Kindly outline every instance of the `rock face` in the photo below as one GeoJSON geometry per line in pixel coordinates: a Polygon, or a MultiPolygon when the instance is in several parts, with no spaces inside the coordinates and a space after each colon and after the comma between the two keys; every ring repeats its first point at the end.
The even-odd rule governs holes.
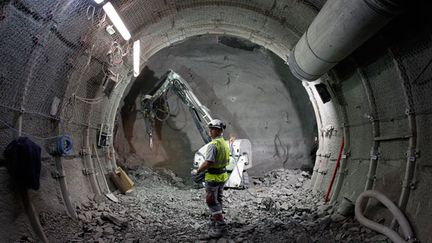
{"type": "MultiPolygon", "coordinates": [[[[43,212],[43,226],[51,242],[213,242],[296,242],[300,243],[319,242],[390,242],[386,237],[378,234],[360,225],[351,217],[345,217],[334,213],[334,207],[321,203],[322,199],[306,189],[309,182],[309,174],[301,171],[281,170],[272,171],[263,177],[251,179],[251,184],[247,190],[226,190],[224,196],[224,208],[227,225],[227,231],[223,238],[204,241],[200,240],[207,234],[209,214],[204,201],[204,189],[189,189],[182,180],[169,171],[141,168],[130,173],[131,178],[136,182],[134,191],[127,195],[115,194],[120,199],[118,204],[106,199],[99,202],[91,201],[77,206],[78,222],[74,222],[64,217],[54,217],[47,212],[43,212]]],[[[27,236],[21,239],[25,242],[32,238],[27,236]]]]}

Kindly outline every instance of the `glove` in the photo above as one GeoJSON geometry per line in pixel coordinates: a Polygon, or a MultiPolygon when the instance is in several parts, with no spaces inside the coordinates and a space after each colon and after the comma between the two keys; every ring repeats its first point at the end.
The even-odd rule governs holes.
{"type": "Polygon", "coordinates": [[[194,176],[198,174],[198,173],[197,169],[194,169],[191,171],[191,175],[194,176]]]}

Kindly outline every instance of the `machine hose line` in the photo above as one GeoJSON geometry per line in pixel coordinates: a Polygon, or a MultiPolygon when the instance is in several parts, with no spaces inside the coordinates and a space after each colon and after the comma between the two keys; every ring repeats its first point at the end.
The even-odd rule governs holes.
{"type": "Polygon", "coordinates": [[[73,144],[72,140],[69,136],[65,135],[62,135],[58,137],[56,141],[56,153],[61,156],[64,156],[69,155],[72,150],[73,144]]]}
{"type": "Polygon", "coordinates": [[[408,243],[418,242],[415,238],[412,230],[410,225],[405,216],[397,206],[393,202],[380,192],[373,190],[367,190],[360,194],[357,199],[355,205],[355,215],[358,221],[363,225],[380,233],[385,235],[390,238],[393,242],[398,243],[403,243],[410,242],[408,243]],[[392,229],[388,227],[368,219],[363,215],[362,202],[366,197],[372,197],[376,199],[380,202],[387,207],[397,220],[401,228],[402,233],[405,237],[405,240],[396,232],[392,229]]]}

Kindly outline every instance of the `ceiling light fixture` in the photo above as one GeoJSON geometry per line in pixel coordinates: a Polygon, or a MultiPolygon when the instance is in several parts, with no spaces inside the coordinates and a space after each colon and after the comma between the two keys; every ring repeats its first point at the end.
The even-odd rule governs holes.
{"type": "Polygon", "coordinates": [[[116,28],[120,33],[125,40],[129,40],[131,37],[131,36],[128,30],[121,19],[117,12],[114,8],[112,4],[109,2],[102,7],[116,28]]]}
{"type": "Polygon", "coordinates": [[[139,75],[140,71],[140,40],[136,40],[133,45],[133,61],[134,73],[134,77],[137,77],[139,75]]]}
{"type": "Polygon", "coordinates": [[[98,4],[99,4],[103,2],[105,0],[93,0],[98,4]]]}

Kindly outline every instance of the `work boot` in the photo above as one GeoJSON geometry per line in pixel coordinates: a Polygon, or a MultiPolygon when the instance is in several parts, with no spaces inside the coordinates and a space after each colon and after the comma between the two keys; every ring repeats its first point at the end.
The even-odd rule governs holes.
{"type": "Polygon", "coordinates": [[[221,228],[222,228],[220,224],[217,224],[217,222],[213,220],[210,220],[207,224],[209,227],[209,229],[206,235],[201,235],[200,240],[205,240],[216,239],[222,237],[224,232],[221,228]]]}
{"type": "Polygon", "coordinates": [[[215,221],[210,220],[207,224],[209,228],[214,228],[216,225],[215,221]]]}
{"type": "Polygon", "coordinates": [[[215,228],[221,230],[221,231],[225,231],[226,229],[227,224],[226,223],[225,221],[216,221],[215,224],[215,228]]]}

